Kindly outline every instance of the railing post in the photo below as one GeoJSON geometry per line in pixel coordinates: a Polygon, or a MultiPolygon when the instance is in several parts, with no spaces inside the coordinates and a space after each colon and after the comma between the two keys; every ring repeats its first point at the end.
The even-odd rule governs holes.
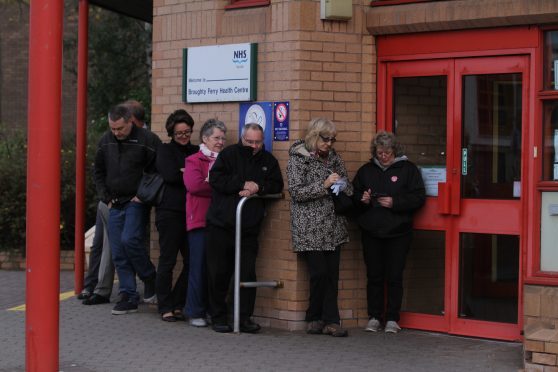
{"type": "Polygon", "coordinates": [[[60,192],[61,102],[62,54],[63,0],[34,0],[30,2],[28,98],[27,192],[26,235],[27,258],[26,263],[26,322],[25,326],[26,346],[26,371],[59,371],[59,330],[60,244],[60,192]]]}
{"type": "Polygon", "coordinates": [[[78,30],[78,64],[77,87],[77,112],[76,135],[76,179],[75,212],[74,277],[75,283],[74,287],[76,295],[83,289],[84,273],[84,243],[85,221],[85,190],[86,180],[85,171],[86,167],[87,127],[87,91],[88,41],[88,18],[89,4],[88,0],[79,0],[79,7],[78,30]]]}
{"type": "MultiPolygon", "coordinates": [[[[241,198],[237,206],[236,213],[235,236],[235,258],[234,281],[234,300],[233,321],[234,319],[233,329],[234,333],[239,333],[240,313],[239,315],[240,307],[240,289],[241,285],[240,280],[240,266],[241,244],[241,237],[242,231],[241,227],[242,215],[242,210],[247,200],[254,198],[275,199],[279,199],[283,197],[283,194],[269,194],[261,196],[257,194],[241,198]]],[[[279,280],[274,282],[250,282],[248,286],[253,287],[263,286],[270,287],[282,287],[282,284],[279,280]]]]}
{"type": "Polygon", "coordinates": [[[254,194],[253,196],[241,198],[237,206],[236,213],[235,236],[235,260],[234,283],[234,325],[233,330],[235,333],[239,333],[239,320],[240,282],[240,265],[241,243],[241,232],[242,210],[244,205],[249,198],[254,197],[254,194]]]}

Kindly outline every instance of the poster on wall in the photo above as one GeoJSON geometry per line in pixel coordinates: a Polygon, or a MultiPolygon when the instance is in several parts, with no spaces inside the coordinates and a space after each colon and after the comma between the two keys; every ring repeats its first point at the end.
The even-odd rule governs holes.
{"type": "Polygon", "coordinates": [[[242,44],[234,44],[194,47],[183,49],[183,101],[189,103],[251,101],[256,100],[257,84],[257,43],[244,43],[242,44]]]}
{"type": "Polygon", "coordinates": [[[273,137],[274,141],[289,141],[289,102],[274,102],[274,114],[273,137]]]}
{"type": "Polygon", "coordinates": [[[239,137],[245,124],[252,123],[259,124],[264,130],[264,144],[267,151],[272,151],[273,133],[272,135],[273,121],[273,108],[274,106],[272,102],[251,102],[249,103],[241,103],[239,110],[239,137]]]}

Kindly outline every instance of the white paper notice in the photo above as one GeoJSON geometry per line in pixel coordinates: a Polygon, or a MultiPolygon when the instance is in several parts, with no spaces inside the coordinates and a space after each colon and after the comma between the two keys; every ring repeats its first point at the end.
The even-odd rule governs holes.
{"type": "Polygon", "coordinates": [[[519,198],[521,195],[521,185],[520,181],[514,181],[513,184],[513,197],[519,198]]]}
{"type": "Polygon", "coordinates": [[[426,196],[438,196],[438,183],[442,183],[446,182],[446,168],[442,166],[421,166],[420,168],[422,176],[425,186],[426,196]]]}

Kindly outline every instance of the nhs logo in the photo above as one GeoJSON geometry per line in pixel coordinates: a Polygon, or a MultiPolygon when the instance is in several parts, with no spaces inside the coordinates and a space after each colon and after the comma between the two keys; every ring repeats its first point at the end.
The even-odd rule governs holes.
{"type": "Polygon", "coordinates": [[[248,61],[247,54],[247,50],[245,49],[243,50],[237,50],[233,51],[233,60],[232,58],[233,63],[238,64],[242,64],[247,62],[248,61]]]}

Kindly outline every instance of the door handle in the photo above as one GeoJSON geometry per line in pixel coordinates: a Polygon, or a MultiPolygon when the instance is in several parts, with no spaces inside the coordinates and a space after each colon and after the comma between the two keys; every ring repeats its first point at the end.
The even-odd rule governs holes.
{"type": "Polygon", "coordinates": [[[443,182],[438,182],[438,212],[441,214],[451,214],[451,188],[449,183],[443,182]]]}

